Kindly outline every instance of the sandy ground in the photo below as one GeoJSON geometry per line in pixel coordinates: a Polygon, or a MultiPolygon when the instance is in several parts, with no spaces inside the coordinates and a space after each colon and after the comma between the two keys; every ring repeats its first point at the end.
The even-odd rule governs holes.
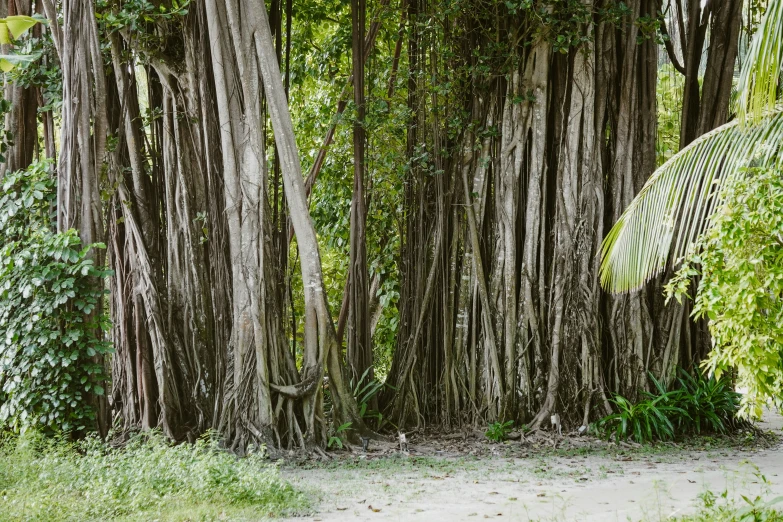
{"type": "MultiPolygon", "coordinates": [[[[480,519],[562,521],[569,520],[588,521],[665,520],[696,510],[699,495],[708,489],[718,495],[726,491],[730,497],[761,495],[770,499],[783,494],[783,445],[770,448],[745,450],[718,446],[697,451],[681,448],[657,450],[633,449],[618,454],[614,452],[561,451],[555,455],[538,452],[509,454],[501,445],[492,457],[470,458],[400,456],[365,460],[362,456],[336,464],[303,468],[284,467],[281,474],[294,485],[312,493],[318,513],[303,519],[317,521],[474,521],[480,519]]],[[[761,427],[781,433],[783,419],[779,414],[769,414],[761,427]]]]}

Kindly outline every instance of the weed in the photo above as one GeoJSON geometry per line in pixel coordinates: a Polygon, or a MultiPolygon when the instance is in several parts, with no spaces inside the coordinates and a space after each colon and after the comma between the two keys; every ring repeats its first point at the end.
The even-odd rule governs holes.
{"type": "Polygon", "coordinates": [[[336,429],[333,434],[331,434],[328,440],[327,445],[329,449],[335,446],[340,448],[338,449],[343,449],[343,438],[352,425],[352,422],[347,422],[336,429]]]}
{"type": "Polygon", "coordinates": [[[497,422],[490,424],[485,434],[485,435],[490,441],[499,442],[506,440],[508,433],[512,430],[513,426],[513,421],[507,421],[502,423],[501,422],[497,422]]]}
{"type": "Polygon", "coordinates": [[[726,490],[718,495],[708,490],[699,496],[702,504],[695,514],[682,517],[674,520],[681,522],[783,522],[783,514],[776,509],[783,501],[783,497],[778,497],[767,501],[761,494],[751,498],[745,495],[741,495],[742,503],[731,500],[726,490]]]}

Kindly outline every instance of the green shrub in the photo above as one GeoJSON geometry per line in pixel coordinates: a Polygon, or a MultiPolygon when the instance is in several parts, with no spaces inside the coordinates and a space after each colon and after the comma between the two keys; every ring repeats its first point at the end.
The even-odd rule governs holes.
{"type": "Polygon", "coordinates": [[[159,434],[137,436],[122,448],[113,448],[91,437],[77,443],[43,437],[31,431],[21,437],[8,439],[0,445],[0,521],[23,520],[51,521],[120,520],[253,520],[272,515],[299,513],[308,506],[306,498],[279,478],[276,468],[268,463],[260,451],[241,459],[219,448],[216,440],[204,436],[194,444],[171,445],[159,434]]]}
{"type": "Polygon", "coordinates": [[[738,427],[744,427],[747,423],[737,417],[740,407],[741,395],[734,390],[732,381],[725,375],[718,379],[714,376],[706,377],[699,370],[694,377],[681,369],[678,381],[680,386],[677,404],[686,413],[677,419],[677,425],[680,432],[685,433],[694,432],[698,434],[704,431],[723,434],[738,427]]]}
{"type": "Polygon", "coordinates": [[[743,427],[746,423],[736,418],[740,407],[740,395],[734,391],[731,380],[725,374],[720,380],[713,377],[706,378],[700,371],[694,377],[681,369],[677,383],[678,387],[667,391],[661,382],[649,375],[655,387],[655,394],[643,390],[641,400],[634,403],[619,395],[610,399],[618,411],[601,419],[597,424],[599,431],[608,434],[614,434],[618,440],[632,439],[637,442],[644,443],[656,440],[670,440],[678,436],[708,432],[724,434],[731,429],[743,427]]]}
{"type": "Polygon", "coordinates": [[[711,227],[699,240],[667,288],[667,294],[680,300],[688,292],[693,276],[701,276],[694,302],[694,315],[709,317],[713,348],[703,365],[708,371],[720,377],[723,373],[736,370],[737,385],[748,390],[741,398],[741,415],[760,417],[765,402],[771,399],[780,404],[783,399],[783,172],[778,170],[749,169],[724,188],[723,202],[714,215],[711,227]]]}
{"type": "Polygon", "coordinates": [[[27,170],[6,175],[0,188],[0,336],[0,427],[18,432],[31,427],[51,432],[90,429],[95,413],[89,397],[104,394],[105,371],[96,357],[109,351],[111,347],[102,334],[108,327],[108,319],[100,312],[103,295],[102,280],[109,272],[97,268],[90,256],[90,247],[83,247],[75,231],[53,233],[50,214],[55,195],[54,184],[46,163],[38,163],[27,170]]]}
{"type": "Polygon", "coordinates": [[[674,419],[681,418],[688,414],[677,405],[678,391],[666,391],[660,382],[651,376],[658,393],[652,394],[646,391],[642,392],[643,398],[635,404],[623,397],[618,395],[611,399],[619,412],[606,416],[598,422],[600,430],[609,433],[614,433],[618,440],[624,440],[630,437],[640,443],[649,442],[653,440],[669,440],[675,437],[674,419]]]}

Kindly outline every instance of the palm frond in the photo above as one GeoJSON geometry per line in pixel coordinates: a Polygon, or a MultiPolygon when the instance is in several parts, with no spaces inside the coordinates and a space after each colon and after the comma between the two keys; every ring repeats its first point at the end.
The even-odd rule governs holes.
{"type": "Polygon", "coordinates": [[[739,95],[738,114],[741,123],[758,123],[766,112],[773,110],[777,102],[778,87],[783,69],[783,0],[771,0],[768,4],[764,17],[753,39],[740,76],[738,88],[739,95]]]}
{"type": "Polygon", "coordinates": [[[707,226],[719,200],[720,188],[747,166],[772,166],[783,163],[780,147],[783,142],[783,105],[777,105],[773,111],[767,111],[759,121],[752,125],[740,125],[740,120],[735,120],[700,137],[657,169],[605,238],[602,249],[601,284],[612,292],[625,292],[638,288],[666,267],[670,259],[676,262],[685,254],[689,246],[707,226]]]}

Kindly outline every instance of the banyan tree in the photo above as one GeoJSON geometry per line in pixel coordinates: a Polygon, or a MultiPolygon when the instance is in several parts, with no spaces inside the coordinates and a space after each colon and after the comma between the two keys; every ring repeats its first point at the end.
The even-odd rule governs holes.
{"type": "Polygon", "coordinates": [[[579,426],[609,412],[612,393],[632,396],[650,386],[649,374],[665,381],[701,360],[710,345],[705,323],[691,320],[688,305],[664,304],[661,275],[636,291],[610,296],[600,285],[601,241],[657,166],[658,118],[656,92],[660,63],[671,63],[682,78],[681,147],[728,120],[732,79],[743,37],[741,1],[657,0],[355,0],[322,4],[308,0],[107,0],[40,0],[7,5],[49,18],[40,33],[55,44],[45,59],[59,63],[63,78],[57,140],[51,110],[39,112],[30,87],[10,85],[11,121],[21,129],[38,117],[44,146],[17,139],[12,169],[23,168],[36,154],[56,157],[58,228],[76,228],[85,243],[105,242],[100,258],[113,272],[105,305],[112,322],[111,386],[98,421],[127,430],[159,428],[178,441],[216,429],[237,452],[259,442],[275,448],[320,447],[339,425],[351,435],[375,436],[386,427],[485,425],[501,419],[547,428],[550,414],[559,413],[566,425],[579,426]],[[336,291],[328,287],[323,254],[329,235],[345,236],[336,291]],[[303,107],[317,97],[302,76],[334,87],[332,99],[317,98],[322,122],[308,121],[303,107]],[[386,368],[378,367],[377,332],[393,332],[386,368]],[[382,392],[362,405],[361,384],[376,379],[382,392]],[[400,296],[392,305],[384,296],[391,280],[400,296]],[[336,56],[329,68],[318,66],[318,54],[336,56]],[[382,413],[383,423],[367,416],[368,408],[382,413]],[[312,43],[319,38],[335,47],[330,51],[312,43]],[[340,200],[328,207],[324,193],[340,200]],[[387,260],[394,273],[377,268],[387,260]]]}

